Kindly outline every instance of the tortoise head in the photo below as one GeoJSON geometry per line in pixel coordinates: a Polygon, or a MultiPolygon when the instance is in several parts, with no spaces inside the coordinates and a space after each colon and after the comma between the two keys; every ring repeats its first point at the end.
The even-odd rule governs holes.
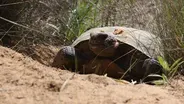
{"type": "Polygon", "coordinates": [[[104,57],[110,57],[114,55],[116,50],[119,45],[119,42],[118,41],[112,33],[98,32],[100,33],[92,33],[90,34],[89,45],[90,48],[96,55],[104,57]]]}

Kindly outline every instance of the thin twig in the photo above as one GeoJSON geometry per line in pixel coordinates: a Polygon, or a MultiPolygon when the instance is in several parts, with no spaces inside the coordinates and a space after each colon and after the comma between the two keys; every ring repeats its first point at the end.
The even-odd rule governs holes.
{"type": "Polygon", "coordinates": [[[32,31],[38,32],[39,33],[43,33],[38,30],[28,27],[23,25],[10,20],[0,16],[0,20],[1,19],[8,22],[21,27],[27,29],[31,30],[32,31]]]}
{"type": "Polygon", "coordinates": [[[26,3],[31,1],[24,1],[22,2],[18,2],[5,4],[1,4],[0,7],[9,6],[20,4],[26,3]]]}

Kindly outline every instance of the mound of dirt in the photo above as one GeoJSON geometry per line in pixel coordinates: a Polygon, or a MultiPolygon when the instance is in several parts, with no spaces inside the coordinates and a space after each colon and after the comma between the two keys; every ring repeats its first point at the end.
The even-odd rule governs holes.
{"type": "Polygon", "coordinates": [[[136,85],[124,83],[117,82],[110,78],[104,76],[92,75],[94,74],[87,75],[83,75],[75,74],[71,72],[50,67],[45,66],[34,60],[28,57],[26,57],[10,49],[0,46],[0,104],[88,104],[93,104],[97,103],[102,104],[158,104],[182,104],[182,97],[173,93],[172,88],[166,88],[142,84],[136,85]]]}

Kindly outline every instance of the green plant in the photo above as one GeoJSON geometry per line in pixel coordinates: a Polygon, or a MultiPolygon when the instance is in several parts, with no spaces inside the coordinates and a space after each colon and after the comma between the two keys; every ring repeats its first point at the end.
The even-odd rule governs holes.
{"type": "Polygon", "coordinates": [[[167,81],[172,78],[173,78],[174,74],[175,75],[179,68],[179,66],[183,64],[184,62],[183,60],[182,62],[182,58],[177,59],[173,64],[169,65],[166,60],[163,60],[165,59],[159,56],[158,59],[159,62],[163,68],[163,75],[162,76],[165,81],[167,81]]]}
{"type": "Polygon", "coordinates": [[[76,8],[71,11],[71,15],[70,15],[68,23],[66,25],[66,29],[65,33],[64,33],[66,37],[70,42],[72,41],[80,35],[87,30],[92,27],[96,27],[98,24],[96,20],[96,18],[98,14],[98,10],[97,6],[98,4],[98,0],[87,0],[83,1],[79,0],[78,2],[77,0],[77,4],[76,8]]]}

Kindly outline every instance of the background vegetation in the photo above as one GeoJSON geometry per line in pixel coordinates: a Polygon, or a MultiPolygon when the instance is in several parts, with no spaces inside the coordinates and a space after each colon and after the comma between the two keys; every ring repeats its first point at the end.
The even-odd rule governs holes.
{"type": "Polygon", "coordinates": [[[94,27],[111,26],[125,26],[132,27],[145,30],[153,33],[160,37],[161,37],[164,46],[165,58],[168,62],[168,64],[171,64],[180,58],[183,59],[184,55],[184,0],[123,0],[26,0],[0,0],[0,24],[1,22],[0,31],[0,43],[13,49],[26,54],[31,55],[35,54],[34,47],[39,44],[59,46],[64,45],[68,45],[72,43],[80,34],[89,29],[94,27]]]}

